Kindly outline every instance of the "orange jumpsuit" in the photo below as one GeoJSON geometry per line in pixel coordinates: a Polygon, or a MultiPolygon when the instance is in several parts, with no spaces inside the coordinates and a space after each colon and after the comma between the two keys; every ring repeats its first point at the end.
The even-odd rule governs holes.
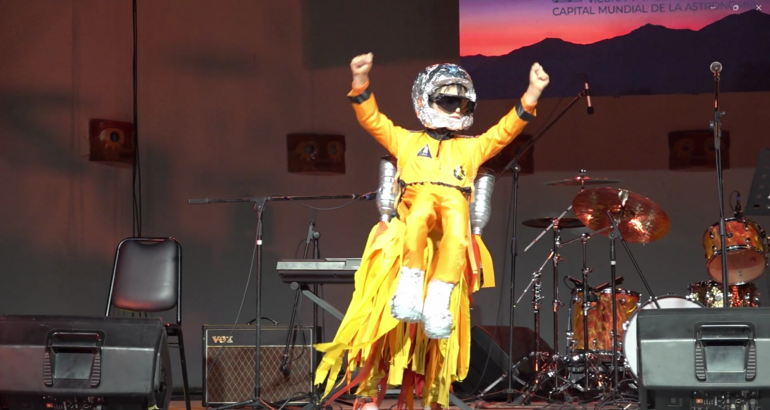
{"type": "Polygon", "coordinates": [[[400,404],[413,408],[412,391],[416,391],[425,403],[434,403],[448,409],[451,384],[466,377],[470,362],[470,294],[482,287],[493,287],[495,282],[491,256],[478,234],[471,239],[468,206],[470,197],[462,191],[471,191],[478,167],[512,141],[534,114],[534,107],[520,103],[495,126],[479,137],[457,137],[439,142],[424,132],[412,132],[396,126],[378,110],[374,96],[365,91],[368,84],[349,93],[357,117],[362,126],[398,159],[399,176],[405,187],[397,210],[399,217],[373,226],[362,256],[361,268],[355,273],[355,288],[349,307],[333,341],[316,345],[316,349],[324,355],[316,370],[315,385],[326,384],[324,396],[328,402],[358,384],[356,394],[361,397],[382,397],[388,386],[401,386],[400,404]],[[410,264],[423,264],[427,280],[438,277],[456,282],[458,290],[452,293],[450,307],[454,322],[449,339],[429,339],[419,324],[401,322],[392,317],[390,302],[396,289],[400,270],[408,257],[410,264]],[[483,280],[478,280],[474,267],[483,265],[483,280]],[[347,364],[344,381],[335,382],[345,363],[347,364]]]}
{"type": "Polygon", "coordinates": [[[470,235],[469,216],[469,201],[478,169],[483,163],[498,153],[516,137],[534,115],[535,106],[527,106],[522,98],[520,103],[496,125],[483,134],[473,137],[454,135],[440,141],[423,131],[415,132],[396,126],[379,110],[374,95],[363,95],[369,84],[354,89],[347,95],[355,100],[353,106],[360,125],[367,131],[398,160],[399,181],[403,189],[401,200],[408,210],[408,215],[400,215],[406,223],[404,243],[403,266],[426,270],[424,254],[428,233],[438,227],[443,232],[438,251],[438,260],[433,279],[456,284],[464,271],[470,235]]]}

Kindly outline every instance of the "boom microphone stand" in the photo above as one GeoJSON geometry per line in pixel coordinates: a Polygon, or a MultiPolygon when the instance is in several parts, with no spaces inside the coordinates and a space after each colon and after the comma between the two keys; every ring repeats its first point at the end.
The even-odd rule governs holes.
{"type": "MultiPolygon", "coordinates": [[[[510,299],[511,303],[509,321],[509,346],[508,355],[509,361],[507,369],[508,373],[512,375],[514,368],[513,357],[514,335],[514,323],[515,305],[514,301],[516,296],[515,286],[517,250],[517,225],[518,203],[518,184],[521,167],[518,162],[524,153],[534,145],[537,141],[541,139],[546,132],[580,99],[590,95],[590,91],[586,88],[580,92],[560,114],[539,133],[529,141],[505,167],[498,178],[509,170],[513,170],[513,183],[512,196],[513,214],[512,218],[513,222],[511,245],[511,249],[512,261],[510,267],[510,299]]],[[[514,401],[513,377],[508,376],[507,399],[507,403],[513,403],[514,401]]],[[[535,370],[539,369],[539,360],[536,353],[535,370]]]]}
{"type": "Polygon", "coordinates": [[[714,143],[716,158],[717,182],[717,187],[719,199],[719,210],[720,214],[719,227],[720,241],[722,253],[721,257],[722,275],[723,308],[730,308],[728,301],[729,290],[728,277],[728,263],[726,249],[726,233],[724,203],[722,158],[721,143],[722,134],[721,125],[721,116],[726,114],[720,111],[719,104],[719,93],[722,65],[718,62],[713,62],[710,67],[714,77],[715,96],[714,105],[714,117],[710,124],[712,130],[714,135],[714,143]]]}
{"type": "MultiPolygon", "coordinates": [[[[263,212],[267,202],[286,201],[347,199],[354,200],[370,200],[375,198],[375,193],[326,196],[275,196],[225,199],[188,199],[189,204],[198,205],[220,203],[254,203],[253,208],[257,215],[257,230],[255,248],[256,259],[255,264],[255,284],[256,302],[255,306],[256,318],[261,318],[262,275],[263,219],[263,212]]],[[[255,354],[254,397],[244,401],[214,408],[213,410],[221,410],[240,407],[265,408],[266,406],[262,403],[260,387],[261,353],[261,320],[255,320],[255,354]]]]}

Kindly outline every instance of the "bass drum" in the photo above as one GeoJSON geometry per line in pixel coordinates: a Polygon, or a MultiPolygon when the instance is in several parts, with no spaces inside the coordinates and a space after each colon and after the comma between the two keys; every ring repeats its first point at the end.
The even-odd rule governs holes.
{"type": "MultiPolygon", "coordinates": [[[[624,326],[625,330],[623,337],[623,353],[626,359],[626,364],[634,376],[638,378],[637,347],[637,317],[639,311],[647,309],[655,309],[657,308],[652,299],[638,308],[624,326]]],[[[703,304],[678,295],[667,295],[656,298],[661,309],[688,308],[704,308],[703,304]]]]}

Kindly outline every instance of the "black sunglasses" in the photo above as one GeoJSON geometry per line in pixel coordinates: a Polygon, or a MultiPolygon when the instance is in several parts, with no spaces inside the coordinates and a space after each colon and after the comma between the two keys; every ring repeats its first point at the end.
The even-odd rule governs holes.
{"type": "Polygon", "coordinates": [[[462,114],[467,114],[472,113],[475,107],[475,103],[467,98],[451,95],[440,94],[430,99],[430,102],[435,103],[438,107],[447,112],[452,113],[456,112],[459,107],[462,114]]]}

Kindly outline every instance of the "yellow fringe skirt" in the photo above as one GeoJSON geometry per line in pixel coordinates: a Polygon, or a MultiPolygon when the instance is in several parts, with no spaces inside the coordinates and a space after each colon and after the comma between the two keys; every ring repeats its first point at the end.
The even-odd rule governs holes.
{"type": "MultiPolygon", "coordinates": [[[[362,258],[360,269],[355,273],[355,289],[348,309],[333,341],[316,345],[317,350],[325,354],[316,371],[315,385],[326,385],[324,396],[328,403],[358,384],[356,396],[375,398],[380,403],[388,387],[401,386],[399,409],[405,404],[413,410],[413,391],[421,398],[424,408],[436,402],[441,408],[449,408],[449,395],[452,383],[464,379],[468,372],[470,348],[470,307],[472,303],[471,293],[482,287],[494,287],[494,278],[491,257],[480,237],[474,235],[469,253],[468,269],[452,293],[450,305],[454,324],[449,338],[440,340],[428,339],[419,323],[403,323],[391,317],[390,302],[397,286],[403,250],[404,223],[396,218],[387,223],[381,222],[371,230],[362,258]],[[336,384],[346,360],[345,378],[336,384]],[[336,388],[340,389],[333,396],[329,394],[336,388]]],[[[433,233],[429,238],[426,253],[427,279],[424,283],[429,283],[435,265],[440,233],[433,233]]]]}

